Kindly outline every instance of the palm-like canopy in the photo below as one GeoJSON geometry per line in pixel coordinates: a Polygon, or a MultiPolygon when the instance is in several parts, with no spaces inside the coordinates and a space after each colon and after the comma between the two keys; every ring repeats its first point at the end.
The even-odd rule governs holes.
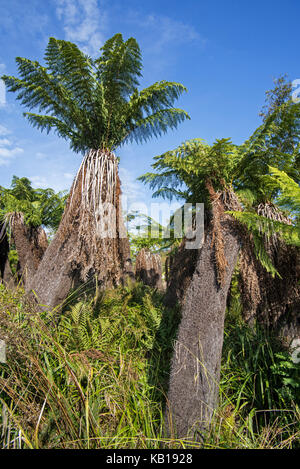
{"type": "Polygon", "coordinates": [[[77,152],[84,152],[89,149],[108,149],[113,150],[122,144],[133,140],[141,142],[166,132],[168,128],[175,128],[180,122],[189,117],[185,111],[173,107],[174,102],[186,89],[182,84],[164,81],[158,82],[141,91],[138,90],[139,80],[141,76],[142,63],[140,49],[135,39],[131,38],[124,42],[121,34],[117,34],[105,43],[101,50],[101,56],[95,60],[81,52],[74,43],[50,38],[45,55],[45,67],[36,61],[18,57],[16,60],[20,77],[2,76],[9,91],[18,93],[17,99],[31,111],[37,110],[39,114],[30,112],[24,114],[35,127],[48,132],[53,129],[63,138],[70,140],[71,149],[77,152]]]}

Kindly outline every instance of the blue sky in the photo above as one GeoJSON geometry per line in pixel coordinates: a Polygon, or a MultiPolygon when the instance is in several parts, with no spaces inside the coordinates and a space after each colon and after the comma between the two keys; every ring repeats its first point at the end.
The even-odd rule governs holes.
{"type": "MultiPolygon", "coordinates": [[[[286,72],[291,80],[300,78],[299,47],[299,24],[300,0],[217,0],[213,2],[205,0],[162,0],[158,1],[88,0],[0,0],[0,73],[16,75],[15,56],[21,56],[43,62],[43,54],[50,36],[73,41],[92,56],[97,55],[99,48],[106,40],[117,32],[121,32],[126,40],[130,35],[136,38],[142,50],[144,69],[140,86],[144,87],[163,79],[183,83],[189,90],[176,105],[190,113],[191,120],[184,123],[177,130],[143,145],[132,145],[121,148],[117,153],[121,158],[120,171],[124,191],[130,202],[149,202],[151,195],[149,190],[136,181],[137,177],[150,169],[153,157],[177,146],[187,139],[199,137],[211,143],[217,138],[230,137],[234,143],[240,143],[249,136],[260,123],[259,112],[264,102],[264,92],[272,86],[272,79],[286,72]]],[[[23,110],[16,101],[14,94],[6,93],[6,102],[0,105],[0,185],[9,186],[13,175],[25,176],[31,179],[35,187],[52,187],[56,190],[68,189],[80,164],[81,156],[71,153],[66,142],[51,134],[47,135],[32,128],[22,115],[23,110]]]]}

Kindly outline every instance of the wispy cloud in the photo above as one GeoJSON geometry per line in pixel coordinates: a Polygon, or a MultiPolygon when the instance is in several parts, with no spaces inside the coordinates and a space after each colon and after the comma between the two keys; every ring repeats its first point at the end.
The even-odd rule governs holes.
{"type": "Polygon", "coordinates": [[[36,158],[39,160],[47,159],[48,157],[48,155],[42,152],[37,152],[36,154],[36,158]]]}
{"type": "Polygon", "coordinates": [[[44,189],[49,187],[46,177],[40,176],[30,176],[29,178],[31,182],[33,187],[35,188],[39,188],[44,189]]]}
{"type": "Polygon", "coordinates": [[[128,21],[134,24],[146,32],[144,33],[150,37],[151,37],[151,48],[153,52],[160,52],[164,47],[172,45],[178,45],[191,42],[197,42],[200,46],[204,47],[207,41],[192,25],[172,18],[168,16],[150,14],[145,16],[138,12],[130,12],[128,16],[128,21]]]}
{"type": "Polygon", "coordinates": [[[73,180],[75,176],[74,174],[70,173],[64,173],[63,175],[65,179],[69,180],[73,180]]]}
{"type": "Polygon", "coordinates": [[[0,139],[0,147],[7,146],[11,145],[11,141],[7,139],[0,139]]]}
{"type": "Polygon", "coordinates": [[[10,130],[5,127],[6,126],[0,125],[0,166],[7,165],[18,155],[22,153],[23,153],[24,150],[18,146],[15,145],[12,138],[7,138],[7,136],[11,134],[10,130]]]}
{"type": "Polygon", "coordinates": [[[18,147],[8,148],[6,147],[11,145],[10,144],[10,143],[6,146],[0,147],[0,166],[4,165],[8,165],[13,158],[22,153],[23,153],[23,149],[18,147]]]}
{"type": "Polygon", "coordinates": [[[57,7],[56,12],[59,19],[63,22],[66,40],[67,40],[77,43],[83,51],[91,55],[96,54],[104,42],[103,32],[106,27],[106,23],[107,19],[105,11],[99,8],[97,0],[56,0],[57,7]]]}
{"type": "Polygon", "coordinates": [[[4,126],[0,124],[0,136],[6,136],[10,134],[12,132],[4,126]]]}
{"type": "Polygon", "coordinates": [[[45,189],[50,187],[57,192],[69,190],[71,185],[74,178],[74,174],[70,173],[63,173],[63,174],[56,172],[52,172],[49,176],[39,175],[35,175],[29,176],[30,182],[31,180],[33,188],[40,188],[45,189]]]}
{"type": "Polygon", "coordinates": [[[180,21],[164,16],[150,15],[145,18],[144,25],[147,29],[151,30],[154,34],[156,38],[155,44],[156,48],[161,49],[165,46],[169,44],[176,44],[176,45],[193,41],[200,41],[203,45],[205,41],[194,27],[189,24],[184,23],[180,21]]]}

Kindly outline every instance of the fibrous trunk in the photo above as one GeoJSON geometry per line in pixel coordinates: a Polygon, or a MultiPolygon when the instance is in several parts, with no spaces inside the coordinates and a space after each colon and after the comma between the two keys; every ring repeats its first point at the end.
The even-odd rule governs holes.
{"type": "Polygon", "coordinates": [[[48,247],[47,235],[42,227],[35,227],[26,224],[22,213],[14,213],[10,215],[9,220],[11,234],[18,256],[18,264],[17,277],[26,285],[29,283],[35,274],[42,259],[48,247]]]}
{"type": "Polygon", "coordinates": [[[66,299],[70,289],[97,277],[99,284],[105,286],[113,286],[121,284],[128,275],[132,275],[129,244],[121,211],[120,192],[121,194],[117,159],[112,152],[101,150],[90,150],[85,157],[74,180],[60,226],[54,238],[46,252],[37,272],[27,290],[34,290],[40,301],[45,305],[52,307],[59,305],[66,299]]]}
{"type": "MultiPolygon", "coordinates": [[[[195,267],[193,274],[188,270],[187,290],[179,292],[182,306],[182,318],[179,328],[172,361],[169,385],[167,419],[167,435],[182,438],[200,433],[207,429],[217,405],[224,330],[224,321],[228,291],[240,248],[240,231],[236,222],[229,216],[224,213],[224,209],[231,209],[222,200],[222,194],[213,194],[211,220],[206,228],[204,245],[197,251],[196,258],[187,250],[186,257],[191,260],[195,267]]],[[[179,254],[184,259],[183,245],[179,254]]],[[[176,259],[173,263],[172,272],[176,263],[176,259]]]]}
{"type": "Polygon", "coordinates": [[[9,250],[9,244],[6,231],[6,225],[7,224],[4,223],[0,224],[0,283],[1,281],[7,284],[8,284],[12,282],[13,278],[10,267],[8,258],[9,250]]]}
{"type": "Polygon", "coordinates": [[[154,288],[162,289],[162,269],[161,256],[158,254],[151,253],[148,249],[142,248],[138,254],[136,258],[135,272],[136,279],[142,281],[146,285],[150,286],[154,288]]]}
{"type": "Polygon", "coordinates": [[[178,303],[182,304],[185,294],[187,291],[193,276],[198,258],[198,250],[192,249],[186,249],[185,244],[185,240],[183,240],[176,253],[172,253],[167,257],[165,266],[167,289],[165,299],[166,304],[170,307],[174,307],[178,303]]]}
{"type": "Polygon", "coordinates": [[[239,284],[243,309],[243,316],[246,322],[253,323],[257,321],[261,325],[283,337],[288,344],[295,338],[300,338],[300,266],[300,253],[299,248],[287,245],[280,239],[265,239],[265,249],[272,263],[278,272],[280,276],[272,277],[256,258],[254,251],[254,246],[251,235],[246,243],[246,239],[241,250],[239,265],[239,284]]]}

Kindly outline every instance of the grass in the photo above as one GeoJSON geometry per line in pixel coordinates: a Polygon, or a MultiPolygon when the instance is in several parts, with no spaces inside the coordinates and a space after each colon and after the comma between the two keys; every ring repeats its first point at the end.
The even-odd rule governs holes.
{"type": "Polygon", "coordinates": [[[164,438],[164,412],[172,347],[180,317],[179,310],[165,308],[161,294],[139,284],[104,292],[77,295],[64,309],[62,314],[36,311],[25,297],[21,287],[12,292],[0,285],[0,323],[1,337],[7,341],[7,364],[0,364],[0,448],[153,448],[290,448],[299,447],[299,366],[295,365],[277,341],[258,328],[250,329],[237,319],[228,318],[225,335],[219,405],[210,432],[203,443],[164,438]]]}

